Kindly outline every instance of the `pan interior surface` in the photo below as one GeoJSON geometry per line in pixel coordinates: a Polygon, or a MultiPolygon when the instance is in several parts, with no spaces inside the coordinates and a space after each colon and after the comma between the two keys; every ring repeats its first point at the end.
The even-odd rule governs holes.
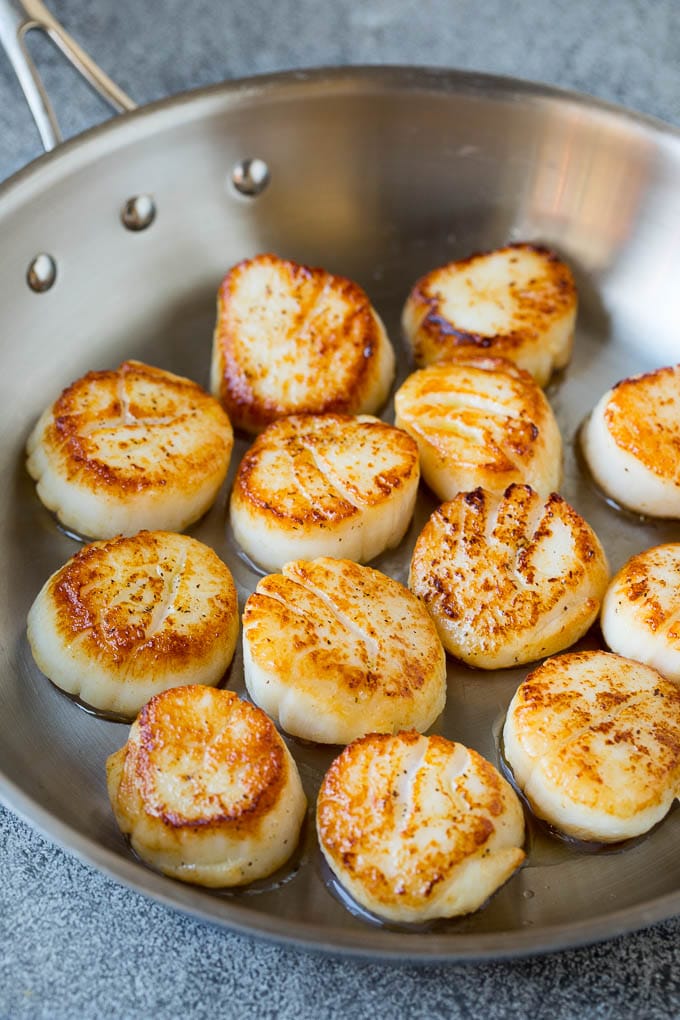
{"type": "MultiPolygon", "coordinates": [[[[104,761],[126,738],[127,727],[88,715],[48,683],[32,662],[25,635],[26,612],[45,578],[78,549],[39,502],[24,467],[24,444],[39,414],[67,384],[89,369],[112,367],[128,356],[189,376],[207,387],[217,286],[230,266],[265,250],[351,277],[366,289],[399,353],[398,385],[412,368],[401,345],[400,313],[409,288],[421,274],[449,260],[519,239],[554,247],[575,270],[580,302],[573,362],[547,389],[566,443],[564,495],[596,529],[615,571],[632,553],[679,536],[677,523],[643,520],[609,505],[588,480],[574,448],[578,428],[600,394],[623,377],[680,360],[680,234],[680,138],[671,130],[585,99],[502,79],[403,69],[347,69],[336,72],[298,73],[216,88],[154,106],[97,129],[16,176],[0,193],[0,299],[3,312],[0,451],[4,484],[1,496],[0,791],[9,805],[86,860],[168,904],[243,931],[339,952],[418,959],[475,959],[546,950],[613,935],[673,915],[680,906],[679,817],[675,810],[647,837],[610,852],[577,849],[530,823],[527,864],[479,913],[417,931],[376,925],[347,910],[329,882],[314,835],[313,806],[321,777],[336,752],[289,739],[312,807],[297,855],[277,877],[239,893],[214,894],[164,879],[134,861],[113,820],[105,792],[104,761]],[[269,179],[258,195],[248,197],[233,186],[234,169],[256,159],[265,165],[269,179]],[[156,217],[144,230],[126,230],[120,212],[137,195],[152,196],[156,217]],[[38,253],[50,254],[56,266],[56,282],[41,294],[26,285],[27,268],[38,253]]],[[[499,735],[508,702],[529,668],[484,674],[449,663],[449,703],[433,730],[472,746],[499,764],[499,735]]],[[[229,484],[247,442],[239,439],[226,485],[212,510],[190,532],[213,546],[232,568],[242,602],[260,577],[239,554],[225,524],[229,484]]],[[[436,502],[424,491],[405,543],[373,564],[405,582],[414,539],[436,502]]],[[[241,660],[238,653],[226,684],[243,693],[241,660]]],[[[597,647],[602,638],[594,632],[580,646],[597,647]]]]}

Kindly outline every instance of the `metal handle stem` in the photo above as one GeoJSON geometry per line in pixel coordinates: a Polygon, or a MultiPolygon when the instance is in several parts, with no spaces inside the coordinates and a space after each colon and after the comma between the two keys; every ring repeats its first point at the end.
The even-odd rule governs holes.
{"type": "Polygon", "coordinates": [[[130,111],[136,108],[135,102],[106,75],[51,14],[40,0],[0,0],[0,41],[13,65],[39,132],[45,150],[50,151],[61,142],[61,134],[56,116],[38,71],[26,47],[25,37],[30,30],[38,29],[46,33],[90,85],[118,112],[130,111]]]}

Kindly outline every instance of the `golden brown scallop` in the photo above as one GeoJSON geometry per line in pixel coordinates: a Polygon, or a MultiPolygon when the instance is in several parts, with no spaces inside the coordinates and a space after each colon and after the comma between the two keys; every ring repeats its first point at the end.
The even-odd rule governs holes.
{"type": "Polygon", "coordinates": [[[294,415],[271,424],[255,441],[242,460],[235,479],[230,506],[230,520],[236,540],[252,560],[269,570],[277,570],[290,559],[312,559],[325,554],[364,562],[399,544],[410,523],[418,490],[419,466],[417,445],[406,433],[371,416],[324,415],[294,415]]]}
{"type": "Polygon", "coordinates": [[[680,543],[668,543],[644,551],[628,560],[613,579],[607,591],[602,605],[601,624],[603,635],[608,645],[614,652],[656,668],[667,678],[680,683],[680,543]]]}
{"type": "Polygon", "coordinates": [[[427,604],[446,650],[473,667],[493,669],[519,665],[566,648],[584,634],[597,617],[608,582],[608,565],[602,546],[592,529],[568,503],[554,493],[545,501],[527,485],[511,485],[502,497],[480,489],[459,496],[435,510],[418,538],[412,556],[409,586],[427,604]]]}
{"type": "Polygon", "coordinates": [[[282,573],[264,577],[246,603],[243,616],[244,669],[246,686],[253,700],[289,733],[314,742],[344,744],[369,732],[392,732],[405,727],[425,731],[443,710],[446,694],[446,665],[444,651],[426,607],[404,586],[376,570],[342,559],[321,558],[287,563],[282,573]]]}
{"type": "Polygon", "coordinates": [[[562,443],[558,425],[546,397],[528,373],[504,359],[487,357],[462,358],[430,366],[409,376],[397,392],[395,398],[395,423],[415,438],[419,448],[423,478],[440,499],[452,499],[459,491],[468,491],[480,485],[501,494],[511,482],[525,482],[545,495],[559,487],[562,474],[562,443]]]}
{"type": "Polygon", "coordinates": [[[201,516],[212,505],[227,472],[233,441],[231,422],[217,401],[192,381],[136,361],[124,361],[117,370],[90,372],[70,385],[41,417],[28,440],[28,471],[36,481],[39,498],[65,526],[87,537],[107,538],[146,529],[182,530],[201,516]]]}
{"type": "Polygon", "coordinates": [[[146,704],[131,728],[126,745],[107,759],[107,787],[116,821],[138,855],[150,866],[181,881],[212,887],[239,886],[270,875],[286,861],[296,848],[307,805],[295,762],[267,715],[229,691],[194,685],[165,691],[146,704]]]}
{"type": "Polygon", "coordinates": [[[608,652],[595,651],[568,654],[549,659],[532,672],[520,686],[509,707],[503,732],[504,752],[515,779],[535,813],[564,833],[584,841],[615,842],[644,833],[664,817],[680,791],[680,688],[647,666],[608,652]]]}
{"type": "Polygon", "coordinates": [[[464,355],[483,353],[507,358],[528,371],[541,387],[547,383],[553,371],[566,365],[571,355],[577,307],[577,292],[570,268],[548,249],[528,243],[516,243],[497,250],[483,253],[436,268],[417,281],[408,297],[403,314],[403,329],[413,348],[416,363],[422,366],[464,355]]]}
{"type": "Polygon", "coordinates": [[[680,363],[623,380],[601,397],[584,426],[581,437],[584,454],[594,479],[604,491],[621,505],[637,512],[659,517],[680,518],[680,363]]]}
{"type": "Polygon", "coordinates": [[[37,666],[59,687],[97,710],[132,717],[151,696],[167,688],[189,683],[218,684],[231,662],[238,634],[238,609],[236,589],[229,570],[212,549],[189,536],[165,532],[142,532],[137,535],[93,543],[81,549],[45,583],[28,613],[27,637],[37,666]]]}
{"type": "Polygon", "coordinates": [[[268,253],[241,262],[230,270],[219,289],[212,361],[211,390],[220,400],[236,426],[250,432],[257,432],[279,417],[297,413],[375,413],[385,401],[394,375],[394,353],[383,325],[364,291],[356,283],[318,268],[310,268],[268,253]]]}
{"type": "Polygon", "coordinates": [[[523,862],[524,818],[517,794],[496,769],[475,751],[439,736],[426,737],[409,731],[393,735],[369,735],[351,743],[332,764],[323,781],[317,803],[317,830],[321,848],[334,875],[357,903],[379,917],[398,922],[419,922],[476,911],[523,862]]]}

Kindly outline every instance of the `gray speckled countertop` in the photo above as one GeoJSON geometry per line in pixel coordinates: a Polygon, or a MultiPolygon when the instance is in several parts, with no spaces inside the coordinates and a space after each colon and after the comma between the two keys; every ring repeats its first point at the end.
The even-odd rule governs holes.
{"type": "MultiPolygon", "coordinates": [[[[484,1017],[667,1017],[680,1015],[680,921],[675,920],[600,945],[512,962],[420,968],[325,958],[238,936],[184,916],[121,887],[48,842],[10,812],[0,808],[0,1018],[173,1017],[484,1017]]],[[[570,4],[542,0],[338,0],[324,5],[313,0],[282,0],[271,6],[262,0],[150,0],[142,5],[129,0],[51,0],[52,10],[110,74],[140,103],[220,79],[292,67],[355,63],[412,63],[441,65],[513,75],[585,91],[680,125],[680,13],[676,0],[573,0],[570,4]]],[[[38,138],[6,59],[0,54],[0,180],[40,153],[38,138]]],[[[101,119],[106,111],[43,40],[31,46],[68,136],[101,119]]]]}

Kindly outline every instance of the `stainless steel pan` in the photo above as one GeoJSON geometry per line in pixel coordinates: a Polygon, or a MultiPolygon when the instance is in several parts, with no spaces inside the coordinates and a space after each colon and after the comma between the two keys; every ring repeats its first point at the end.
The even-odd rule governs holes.
{"type": "MultiPolygon", "coordinates": [[[[572,442],[580,422],[602,390],[624,375],[680,359],[680,134],[665,126],[579,96],[512,80],[413,68],[357,68],[285,74],[221,85],[133,111],[60,147],[15,176],[0,189],[0,307],[2,314],[0,393],[0,586],[0,792],[4,801],[50,837],[111,876],[163,902],[238,931],[349,954],[429,960],[501,957],[572,945],[630,931],[680,910],[680,813],[674,811],[652,834],[614,853],[588,853],[566,846],[530,825],[528,864],[476,915],[415,932],[371,925],[347,912],[328,886],[310,823],[296,861],[276,882],[235,894],[213,894],[165,879],[134,861],[113,822],[105,792],[103,761],[126,737],[126,727],[89,716],[51,686],[32,664],[25,637],[25,612],[44,579],[77,548],[38,502],[23,466],[23,444],[38,413],[73,377],[132,355],[207,383],[215,291],[225,269],[243,257],[266,249],[341,272],[363,283],[398,343],[400,307],[414,278],[442,261],[512,239],[537,239],[559,249],[575,267],[582,303],[573,364],[549,389],[567,447],[564,493],[597,528],[615,568],[635,550],[680,536],[678,525],[645,522],[616,511],[597,494],[579,465],[572,442]]],[[[448,707],[437,728],[498,761],[498,734],[508,701],[526,669],[488,675],[451,667],[448,707]]],[[[57,138],[44,94],[22,62],[21,39],[29,21],[46,27],[73,56],[73,46],[35,0],[0,6],[2,27],[50,146],[57,138]]],[[[225,528],[226,488],[213,511],[192,531],[217,548],[233,568],[242,600],[258,580],[239,557],[225,528]]],[[[320,776],[333,754],[291,741],[312,805],[320,776]]],[[[377,564],[403,581],[411,545],[433,502],[425,494],[404,547],[377,564]]],[[[134,105],[76,51],[75,58],[120,108],[134,105]]],[[[238,659],[227,682],[242,691],[238,659]]],[[[409,368],[402,355],[399,379],[409,368]]]]}

